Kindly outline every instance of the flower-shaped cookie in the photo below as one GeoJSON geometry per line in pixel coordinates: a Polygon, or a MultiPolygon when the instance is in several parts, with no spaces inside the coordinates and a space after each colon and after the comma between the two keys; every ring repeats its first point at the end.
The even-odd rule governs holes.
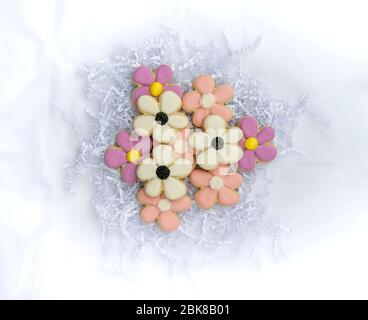
{"type": "Polygon", "coordinates": [[[183,98],[183,109],[187,112],[194,112],[193,117],[194,126],[201,127],[205,118],[210,115],[218,115],[224,118],[226,122],[230,121],[232,119],[233,115],[232,111],[225,105],[234,95],[234,91],[232,87],[228,85],[223,85],[215,86],[215,81],[211,76],[203,75],[194,79],[193,84],[194,91],[186,93],[183,98]]]}
{"type": "Polygon", "coordinates": [[[152,149],[152,158],[147,158],[142,161],[137,170],[137,175],[140,180],[145,182],[145,186],[144,188],[147,195],[151,197],[161,196],[162,191],[168,200],[176,200],[181,198],[187,194],[187,185],[181,180],[190,174],[193,169],[193,163],[186,159],[180,158],[175,158],[175,152],[172,146],[168,145],[158,145],[152,149]]]}
{"type": "Polygon", "coordinates": [[[191,199],[187,195],[177,200],[171,201],[166,198],[161,196],[157,197],[149,197],[142,188],[138,193],[138,200],[144,207],[142,209],[140,214],[143,221],[149,223],[157,221],[162,230],[167,231],[172,231],[176,230],[179,226],[179,220],[178,213],[186,211],[191,207],[191,199]]]}
{"type": "Polygon", "coordinates": [[[240,201],[239,193],[235,189],[239,188],[243,182],[243,178],[239,173],[229,172],[229,166],[219,166],[216,170],[208,172],[203,170],[197,169],[192,172],[190,176],[190,180],[195,187],[202,188],[195,195],[196,202],[199,207],[205,209],[210,209],[214,204],[218,203],[224,206],[231,206],[236,204],[240,201]]]}
{"type": "Polygon", "coordinates": [[[210,115],[204,120],[203,127],[206,132],[197,132],[191,135],[189,139],[189,143],[195,150],[197,154],[196,163],[202,168],[206,170],[214,170],[221,164],[232,164],[237,162],[243,157],[243,151],[238,142],[243,138],[243,132],[237,127],[233,127],[227,128],[227,124],[223,118],[217,115],[210,115]]]}
{"type": "Polygon", "coordinates": [[[144,95],[139,98],[137,104],[138,110],[143,114],[136,117],[134,121],[134,128],[139,135],[144,136],[148,136],[152,135],[154,140],[160,143],[170,143],[176,140],[176,134],[178,129],[183,129],[187,127],[189,123],[187,116],[182,112],[178,112],[181,108],[182,104],[181,99],[177,94],[172,91],[165,91],[160,97],[159,103],[153,96],[144,95]]]}
{"type": "Polygon", "coordinates": [[[135,137],[126,131],[120,131],[116,137],[116,145],[111,147],[105,152],[104,159],[106,164],[109,168],[116,169],[121,168],[121,176],[123,180],[128,183],[134,183],[138,181],[137,177],[136,172],[138,164],[145,158],[149,156],[151,148],[151,139],[148,137],[135,137]]]}
{"type": "Polygon", "coordinates": [[[240,145],[244,150],[244,154],[238,163],[239,167],[247,171],[252,171],[255,167],[257,159],[266,162],[271,161],[277,157],[277,151],[271,143],[275,136],[275,132],[273,128],[269,127],[265,127],[260,130],[256,119],[252,117],[244,117],[239,120],[239,125],[244,134],[244,138],[240,141],[240,145]]]}
{"type": "Polygon", "coordinates": [[[150,95],[154,97],[158,97],[164,92],[169,90],[174,92],[181,97],[184,94],[181,88],[175,85],[169,85],[173,79],[173,73],[171,68],[167,65],[162,64],[158,67],[154,73],[148,68],[144,66],[138,67],[133,74],[133,82],[139,86],[137,87],[133,93],[132,99],[135,106],[140,96],[145,95],[150,95]]]}

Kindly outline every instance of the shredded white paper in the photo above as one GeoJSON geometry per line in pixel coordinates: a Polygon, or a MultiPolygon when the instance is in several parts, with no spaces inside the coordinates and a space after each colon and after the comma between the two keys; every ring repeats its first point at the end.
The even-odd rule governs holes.
{"type": "MultiPolygon", "coordinates": [[[[190,211],[180,214],[181,225],[179,230],[170,233],[162,232],[156,224],[144,224],[139,217],[140,207],[135,197],[141,185],[126,185],[121,179],[118,171],[109,169],[105,166],[103,158],[104,152],[114,141],[117,132],[123,129],[132,130],[132,120],[137,114],[131,104],[131,97],[134,87],[131,81],[132,73],[136,67],[143,65],[154,68],[164,63],[170,65],[174,71],[175,83],[181,86],[186,91],[190,89],[192,78],[202,74],[212,74],[218,84],[230,84],[235,87],[236,97],[229,103],[235,114],[233,124],[242,116],[247,115],[256,117],[261,125],[271,125],[276,131],[275,145],[279,153],[279,158],[292,150],[292,142],[291,137],[298,115],[304,111],[305,96],[292,105],[285,102],[273,100],[260,81],[253,79],[241,71],[241,65],[249,52],[253,50],[256,44],[238,51],[232,51],[224,35],[224,42],[216,45],[212,43],[201,47],[183,40],[178,33],[165,29],[160,35],[141,43],[125,45],[112,57],[92,66],[83,66],[80,70],[86,81],[85,86],[86,97],[91,100],[91,108],[87,110],[91,120],[91,133],[85,138],[81,140],[76,157],[68,166],[68,186],[73,191],[75,187],[76,179],[81,175],[88,175],[95,186],[95,193],[91,202],[102,225],[102,237],[104,246],[108,254],[107,265],[111,270],[123,270],[128,265],[133,263],[148,250],[156,250],[169,260],[172,266],[190,269],[196,265],[221,259],[229,259],[244,250],[252,255],[260,237],[265,234],[269,235],[276,256],[283,251],[279,238],[282,228],[274,223],[266,216],[269,181],[266,176],[266,165],[258,165],[255,172],[244,174],[245,182],[240,189],[241,201],[237,206],[228,208],[217,206],[210,210],[201,210],[194,203],[190,211]]],[[[189,195],[193,198],[194,188],[189,184],[189,195]]]]}

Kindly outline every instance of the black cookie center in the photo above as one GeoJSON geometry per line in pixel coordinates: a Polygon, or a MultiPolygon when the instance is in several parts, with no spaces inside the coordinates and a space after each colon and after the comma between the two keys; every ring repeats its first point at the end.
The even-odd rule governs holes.
{"type": "Polygon", "coordinates": [[[156,114],[155,121],[161,125],[165,125],[168,121],[168,116],[167,114],[163,112],[160,112],[156,114]]]}
{"type": "Polygon", "coordinates": [[[221,137],[217,137],[213,139],[211,143],[212,147],[217,150],[221,150],[224,146],[224,141],[221,137]]]}
{"type": "Polygon", "coordinates": [[[166,180],[170,175],[170,171],[168,167],[164,166],[159,166],[156,171],[156,174],[158,178],[162,180],[166,180]]]}

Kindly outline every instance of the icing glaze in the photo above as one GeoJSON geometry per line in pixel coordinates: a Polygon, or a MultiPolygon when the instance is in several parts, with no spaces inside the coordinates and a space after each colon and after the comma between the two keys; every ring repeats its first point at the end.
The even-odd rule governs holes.
{"type": "Polygon", "coordinates": [[[190,174],[193,169],[193,163],[184,158],[176,158],[173,147],[169,145],[156,145],[152,151],[152,158],[147,158],[142,161],[137,170],[137,177],[146,184],[144,188],[147,195],[151,197],[155,197],[160,196],[162,192],[168,200],[175,200],[181,198],[187,193],[187,189],[186,184],[181,180],[190,174]]]}
{"type": "Polygon", "coordinates": [[[239,194],[235,189],[239,188],[243,182],[243,177],[238,173],[229,172],[229,166],[219,166],[217,169],[209,172],[199,169],[193,170],[190,176],[190,182],[196,187],[201,189],[195,193],[195,200],[198,206],[203,209],[210,209],[217,203],[226,206],[231,206],[237,204],[240,198],[239,194]]]}
{"type": "Polygon", "coordinates": [[[139,98],[144,95],[149,95],[155,97],[159,97],[163,92],[168,91],[172,91],[181,97],[183,93],[182,89],[178,86],[169,84],[173,81],[173,73],[171,68],[167,65],[163,64],[158,67],[154,72],[147,67],[141,66],[136,69],[133,74],[133,81],[137,86],[133,93],[132,99],[135,106],[139,98]]]}
{"type": "Polygon", "coordinates": [[[144,95],[139,98],[137,103],[137,107],[141,114],[134,119],[133,125],[135,130],[142,136],[151,136],[152,134],[154,140],[159,143],[170,143],[176,141],[176,135],[178,130],[181,130],[187,127],[189,123],[187,116],[183,112],[179,112],[182,106],[181,97],[172,91],[166,91],[161,94],[159,101],[157,101],[153,96],[144,95]]]}
{"type": "Polygon", "coordinates": [[[186,93],[183,97],[183,109],[187,112],[193,112],[193,122],[196,127],[202,127],[204,119],[210,115],[217,115],[223,118],[227,123],[234,117],[232,112],[226,104],[230,100],[234,97],[234,91],[232,87],[228,85],[221,85],[216,87],[213,77],[208,75],[203,75],[194,79],[192,84],[194,91],[186,93]]]}
{"type": "Polygon", "coordinates": [[[121,170],[121,176],[123,181],[129,183],[134,183],[138,181],[136,173],[138,165],[143,159],[149,156],[152,144],[151,143],[151,139],[148,137],[138,137],[126,131],[120,131],[116,137],[116,145],[109,147],[106,151],[104,155],[104,159],[105,163],[109,168],[121,170]]]}
{"type": "Polygon", "coordinates": [[[275,131],[269,127],[265,127],[260,130],[258,123],[256,119],[252,117],[244,117],[239,120],[239,126],[244,134],[244,138],[239,142],[240,147],[244,149],[244,153],[238,164],[241,169],[248,171],[254,170],[257,161],[268,162],[273,160],[277,157],[277,152],[276,148],[272,145],[272,141],[275,136],[275,131]]]}
{"type": "Polygon", "coordinates": [[[217,115],[210,115],[204,120],[203,125],[205,132],[194,132],[189,138],[189,144],[196,152],[196,163],[202,168],[206,170],[214,170],[221,164],[232,164],[237,162],[243,157],[243,150],[238,144],[243,137],[243,133],[239,128],[235,127],[227,128],[227,124],[223,118],[217,115]]]}
{"type": "Polygon", "coordinates": [[[175,200],[170,200],[166,198],[161,196],[155,197],[150,197],[142,188],[138,193],[137,197],[139,202],[144,206],[141,210],[140,214],[141,218],[144,222],[149,223],[157,221],[160,227],[164,231],[173,231],[177,229],[180,223],[178,213],[187,211],[191,206],[191,199],[186,195],[179,199],[175,200]]]}

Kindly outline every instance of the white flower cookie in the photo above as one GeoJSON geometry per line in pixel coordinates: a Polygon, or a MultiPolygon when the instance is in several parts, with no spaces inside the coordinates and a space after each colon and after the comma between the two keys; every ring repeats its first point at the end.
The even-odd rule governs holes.
{"type": "Polygon", "coordinates": [[[223,118],[217,115],[211,115],[205,118],[203,125],[205,132],[197,132],[192,134],[189,139],[189,143],[195,150],[197,154],[196,163],[202,168],[206,170],[214,170],[220,165],[232,164],[237,162],[243,157],[243,151],[238,142],[243,138],[243,131],[237,127],[233,127],[227,128],[227,124],[223,118]]]}
{"type": "Polygon", "coordinates": [[[156,197],[164,193],[165,197],[170,200],[176,200],[181,198],[187,194],[187,186],[181,179],[186,177],[193,171],[193,164],[188,160],[184,158],[175,158],[175,152],[172,146],[168,145],[158,145],[152,149],[152,158],[147,158],[142,161],[137,170],[137,175],[140,180],[145,182],[145,191],[148,196],[152,197],[156,197]]]}
{"type": "Polygon", "coordinates": [[[183,129],[187,127],[189,123],[187,116],[182,112],[177,112],[181,109],[182,103],[181,98],[174,91],[165,91],[160,97],[159,103],[153,96],[144,95],[139,98],[137,102],[137,108],[143,114],[135,118],[134,123],[134,128],[139,135],[144,136],[153,136],[153,139],[160,143],[171,143],[176,140],[176,135],[177,129],[183,129]]]}

